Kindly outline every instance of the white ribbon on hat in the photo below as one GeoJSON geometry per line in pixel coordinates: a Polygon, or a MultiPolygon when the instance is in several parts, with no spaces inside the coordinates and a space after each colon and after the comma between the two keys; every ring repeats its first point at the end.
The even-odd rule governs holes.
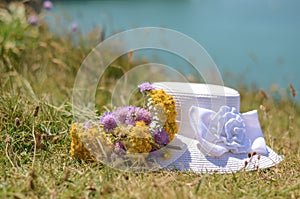
{"type": "Polygon", "coordinates": [[[263,136],[258,118],[257,110],[255,110],[241,114],[238,112],[236,108],[227,106],[222,106],[218,112],[203,108],[192,106],[189,111],[190,123],[200,144],[201,148],[207,155],[219,157],[220,156],[227,152],[231,152],[237,154],[254,152],[254,151],[260,154],[267,154],[267,149],[266,144],[263,136]]]}

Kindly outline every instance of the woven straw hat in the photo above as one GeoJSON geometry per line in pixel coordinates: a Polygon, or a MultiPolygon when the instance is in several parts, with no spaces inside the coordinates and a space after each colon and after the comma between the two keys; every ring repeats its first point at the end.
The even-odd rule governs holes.
{"type": "Polygon", "coordinates": [[[166,93],[173,96],[175,100],[178,114],[177,119],[179,126],[179,131],[174,140],[166,147],[170,154],[169,158],[164,159],[162,158],[158,160],[159,164],[163,167],[169,169],[176,169],[182,171],[191,171],[199,173],[230,173],[240,171],[246,171],[271,167],[277,164],[283,160],[283,156],[276,154],[271,148],[266,145],[260,126],[258,115],[256,110],[245,113],[240,113],[240,96],[238,91],[227,87],[214,85],[171,82],[159,82],[152,84],[155,88],[165,90],[166,93]]]}

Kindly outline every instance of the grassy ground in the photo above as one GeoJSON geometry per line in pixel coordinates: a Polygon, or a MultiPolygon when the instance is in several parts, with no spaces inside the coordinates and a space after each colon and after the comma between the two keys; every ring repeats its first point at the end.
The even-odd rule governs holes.
{"type": "MultiPolygon", "coordinates": [[[[69,154],[70,138],[68,134],[72,120],[70,98],[72,91],[72,86],[76,72],[82,61],[89,51],[89,47],[82,45],[74,47],[67,38],[57,38],[47,31],[44,25],[36,27],[21,26],[17,24],[4,23],[0,21],[0,36],[1,40],[0,63],[0,192],[0,198],[300,198],[300,167],[299,163],[300,155],[300,108],[294,104],[292,94],[288,91],[284,94],[291,97],[283,97],[274,101],[273,96],[281,95],[276,90],[268,94],[263,91],[251,90],[243,88],[238,88],[241,92],[241,102],[242,112],[258,108],[261,125],[268,145],[280,154],[285,156],[285,160],[273,168],[244,173],[216,175],[195,174],[191,172],[161,171],[137,174],[120,172],[99,163],[85,162],[71,158],[69,154]],[[33,31],[37,34],[33,37],[27,31],[33,31]],[[39,110],[37,114],[37,105],[39,110]]],[[[116,71],[111,71],[112,76],[109,76],[109,82],[113,82],[116,71]]],[[[126,65],[126,60],[121,60],[119,65],[126,65]]]]}
{"type": "Polygon", "coordinates": [[[268,169],[251,172],[222,175],[213,175],[195,174],[191,172],[178,172],[160,171],[140,174],[124,173],[105,166],[99,163],[90,163],[72,159],[69,154],[70,139],[68,135],[71,121],[70,106],[66,104],[58,108],[51,107],[45,103],[31,100],[28,96],[15,95],[6,91],[1,91],[0,107],[1,113],[0,118],[1,146],[0,150],[0,198],[7,198],[103,198],[222,198],[300,198],[300,192],[299,139],[299,115],[294,115],[296,111],[291,101],[274,102],[264,99],[260,93],[242,93],[242,108],[247,109],[258,108],[262,104],[266,110],[262,106],[259,112],[261,123],[267,143],[277,152],[285,156],[285,160],[275,167],[268,169]],[[40,108],[37,117],[33,117],[37,104],[40,108]],[[34,146],[33,131],[36,139],[36,151],[34,146]],[[20,126],[16,121],[19,117],[20,126]]]}

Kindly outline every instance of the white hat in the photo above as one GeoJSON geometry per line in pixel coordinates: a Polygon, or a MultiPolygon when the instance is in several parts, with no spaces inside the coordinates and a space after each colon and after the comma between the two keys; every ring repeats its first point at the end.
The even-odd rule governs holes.
{"type": "Polygon", "coordinates": [[[155,88],[165,90],[166,93],[173,96],[175,100],[178,114],[177,119],[179,126],[179,131],[174,140],[167,147],[171,154],[168,159],[160,159],[159,164],[163,167],[170,169],[176,169],[184,171],[192,171],[202,173],[230,173],[240,171],[245,171],[271,167],[283,160],[283,157],[278,155],[270,148],[266,144],[261,130],[257,112],[256,110],[241,114],[239,111],[240,105],[240,94],[235,90],[227,87],[214,85],[171,82],[159,82],[152,84],[155,88]]]}

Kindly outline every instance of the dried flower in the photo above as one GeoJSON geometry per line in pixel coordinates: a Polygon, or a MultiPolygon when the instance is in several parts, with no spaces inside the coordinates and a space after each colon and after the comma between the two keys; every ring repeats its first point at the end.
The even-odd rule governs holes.
{"type": "Polygon", "coordinates": [[[48,11],[50,11],[52,9],[53,5],[51,1],[47,0],[45,2],[44,0],[43,7],[44,9],[48,11]]]}
{"type": "Polygon", "coordinates": [[[145,82],[141,84],[137,87],[140,88],[140,92],[149,91],[156,89],[148,82],[145,82]]]}
{"type": "Polygon", "coordinates": [[[165,93],[163,90],[155,90],[150,83],[145,83],[139,86],[141,91],[149,91],[144,93],[145,101],[145,108],[130,106],[118,107],[114,112],[107,112],[100,116],[100,124],[90,122],[86,122],[82,124],[78,124],[78,129],[74,123],[70,132],[72,140],[70,153],[73,157],[77,157],[81,159],[86,159],[91,155],[89,151],[93,150],[100,145],[98,142],[94,144],[95,140],[100,141],[105,147],[105,151],[112,159],[117,158],[124,154],[139,153],[148,153],[168,144],[174,137],[178,130],[178,127],[176,123],[176,110],[174,98],[165,93]],[[83,145],[83,139],[85,144],[83,145]]]}
{"type": "Polygon", "coordinates": [[[164,146],[168,144],[169,140],[169,134],[168,134],[162,129],[158,129],[154,134],[154,136],[153,134],[156,143],[162,146],[164,146]]]}
{"type": "Polygon", "coordinates": [[[115,118],[113,114],[114,113],[108,112],[107,112],[102,116],[100,118],[100,122],[104,127],[105,130],[109,132],[115,128],[116,126],[117,128],[117,123],[115,118]]]}

